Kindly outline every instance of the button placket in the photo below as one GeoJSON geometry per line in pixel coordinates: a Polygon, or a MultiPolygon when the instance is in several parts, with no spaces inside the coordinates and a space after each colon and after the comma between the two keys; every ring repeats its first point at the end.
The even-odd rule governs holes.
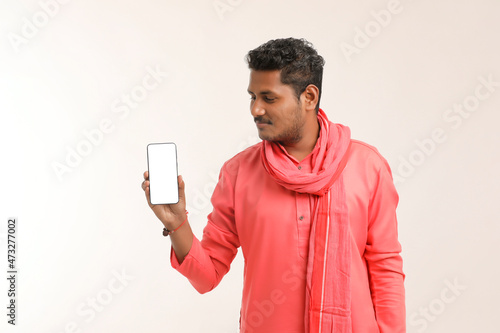
{"type": "Polygon", "coordinates": [[[309,195],[304,193],[300,193],[296,192],[296,202],[297,206],[296,215],[296,219],[298,236],[298,247],[299,255],[304,259],[306,259],[308,251],[309,240],[310,218],[310,202],[309,195]]]}

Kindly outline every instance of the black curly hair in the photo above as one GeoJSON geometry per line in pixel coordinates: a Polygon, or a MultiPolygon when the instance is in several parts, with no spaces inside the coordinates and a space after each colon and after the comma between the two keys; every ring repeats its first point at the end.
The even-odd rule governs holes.
{"type": "Polygon", "coordinates": [[[246,60],[250,69],[255,70],[281,70],[280,77],[282,83],[289,85],[294,89],[297,99],[300,99],[300,96],[309,84],[315,85],[319,91],[318,102],[315,109],[318,112],[321,93],[322,79],[324,60],[317,52],[311,43],[304,39],[288,38],[271,40],[248,52],[246,56],[246,60]]]}

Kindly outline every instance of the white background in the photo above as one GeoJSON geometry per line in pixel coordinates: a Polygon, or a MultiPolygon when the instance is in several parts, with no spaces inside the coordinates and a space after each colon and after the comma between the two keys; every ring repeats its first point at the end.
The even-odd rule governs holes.
{"type": "Polygon", "coordinates": [[[246,91],[249,73],[243,57],[249,50],[270,39],[291,36],[309,39],[326,61],[321,105],[331,120],[350,126],[353,137],[376,146],[390,163],[400,197],[398,210],[400,242],[403,246],[408,332],[498,332],[500,271],[498,267],[500,159],[499,152],[500,60],[500,2],[496,0],[306,1],[195,0],[191,1],[116,1],[1,0],[0,9],[0,112],[1,140],[0,265],[6,274],[6,246],[7,218],[18,217],[18,290],[17,327],[7,325],[7,279],[0,282],[1,332],[237,332],[242,284],[242,257],[238,255],[228,275],[214,291],[201,296],[169,263],[170,242],[160,234],[162,227],[146,203],[141,184],[146,165],[146,147],[149,142],[177,142],[180,171],[186,182],[191,225],[199,238],[211,208],[209,201],[221,164],[242,149],[258,141],[246,91]],[[80,147],[87,154],[58,177],[54,164],[66,165],[68,153],[80,147]],[[141,101],[128,110],[122,96],[147,92],[141,101]],[[479,88],[481,101],[475,96],[481,77],[498,83],[491,89],[479,88]],[[472,103],[462,117],[447,110],[464,103],[472,103]],[[428,142],[436,129],[442,133],[440,143],[428,142]],[[96,135],[101,122],[107,122],[107,133],[96,135]],[[90,147],[84,132],[95,133],[94,142],[90,147]],[[156,82],[147,77],[154,70],[160,73],[156,82]],[[151,90],[140,88],[146,78],[151,90]],[[114,276],[124,274],[121,284],[114,276]],[[428,143],[420,149],[416,141],[428,143]],[[451,291],[448,284],[461,286],[451,291]],[[346,48],[358,51],[348,55],[346,48]],[[96,311],[90,306],[97,299],[96,311]]]}

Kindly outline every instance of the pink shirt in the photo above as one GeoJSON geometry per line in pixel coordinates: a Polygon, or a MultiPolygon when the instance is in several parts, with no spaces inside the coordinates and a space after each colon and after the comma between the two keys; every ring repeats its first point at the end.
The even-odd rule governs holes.
{"type": "MultiPolygon", "coordinates": [[[[223,165],[212,199],[213,211],[209,216],[201,242],[195,237],[189,253],[180,266],[172,250],[171,265],[188,279],[198,292],[205,293],[215,288],[229,269],[239,246],[242,250],[245,262],[240,328],[242,333],[304,333],[305,276],[311,218],[312,201],[309,195],[288,190],[278,184],[265,170],[260,160],[261,142],[239,153],[223,165]]],[[[351,275],[353,333],[405,333],[405,307],[404,274],[402,270],[401,246],[398,240],[396,210],[398,199],[388,163],[373,146],[353,139],[349,160],[343,172],[348,204],[352,250],[351,275]]],[[[289,155],[300,170],[308,173],[311,169],[311,154],[300,162],[289,155]]]]}

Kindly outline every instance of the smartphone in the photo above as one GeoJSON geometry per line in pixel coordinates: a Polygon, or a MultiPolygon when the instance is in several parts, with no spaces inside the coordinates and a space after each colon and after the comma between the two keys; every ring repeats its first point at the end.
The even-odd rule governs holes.
{"type": "Polygon", "coordinates": [[[147,145],[147,156],[150,187],[150,200],[151,204],[173,204],[178,203],[179,199],[178,186],[178,182],[177,155],[177,151],[175,143],[170,142],[168,143],[152,143],[147,145]]]}

